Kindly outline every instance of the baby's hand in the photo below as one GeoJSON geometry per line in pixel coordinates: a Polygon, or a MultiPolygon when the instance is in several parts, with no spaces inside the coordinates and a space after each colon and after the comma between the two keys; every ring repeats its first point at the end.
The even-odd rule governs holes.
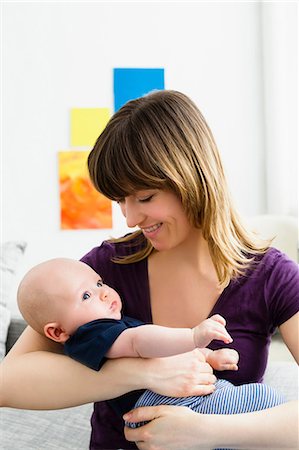
{"type": "Polygon", "coordinates": [[[215,339],[220,340],[227,344],[231,343],[233,340],[227,331],[225,327],[226,323],[225,319],[217,314],[205,320],[197,326],[192,329],[193,333],[193,337],[195,346],[200,348],[202,347],[206,347],[211,341],[215,339]]]}
{"type": "Polygon", "coordinates": [[[222,348],[222,349],[211,351],[206,358],[206,361],[210,364],[213,369],[220,371],[227,370],[231,370],[235,371],[238,370],[238,366],[239,356],[238,352],[234,349],[222,348]]]}

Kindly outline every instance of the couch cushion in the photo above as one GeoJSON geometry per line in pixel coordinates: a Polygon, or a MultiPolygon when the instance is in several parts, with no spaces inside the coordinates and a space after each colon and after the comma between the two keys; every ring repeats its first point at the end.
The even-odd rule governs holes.
{"type": "Polygon", "coordinates": [[[22,319],[13,318],[9,326],[7,335],[6,346],[6,353],[8,352],[22,333],[26,327],[27,326],[26,322],[22,319]]]}
{"type": "MultiPolygon", "coordinates": [[[[60,449],[69,450],[88,450],[90,434],[91,430],[90,425],[90,418],[92,411],[92,404],[78,407],[52,411],[38,411],[20,410],[5,408],[0,408],[0,421],[2,429],[0,449],[8,450],[55,450],[60,449]]],[[[265,376],[264,382],[272,386],[285,395],[286,400],[291,400],[298,399],[298,368],[296,364],[292,362],[280,362],[274,361],[269,363],[265,376]]]]}
{"type": "Polygon", "coordinates": [[[294,400],[298,400],[298,366],[295,362],[291,361],[270,361],[268,364],[264,379],[264,383],[268,384],[276,389],[283,394],[287,401],[294,400]]]}
{"type": "Polygon", "coordinates": [[[81,450],[88,450],[91,430],[90,423],[90,419],[92,411],[92,404],[71,408],[52,411],[40,411],[20,410],[5,408],[0,408],[1,438],[0,448],[7,450],[56,450],[60,449],[81,450]]]}
{"type": "Polygon", "coordinates": [[[23,256],[26,247],[26,243],[22,241],[9,241],[1,244],[0,259],[0,271],[1,275],[0,292],[0,360],[4,357],[6,349],[5,347],[8,328],[10,321],[10,311],[8,306],[11,302],[11,295],[13,295],[14,289],[16,286],[16,279],[17,269],[20,261],[23,256]]]}

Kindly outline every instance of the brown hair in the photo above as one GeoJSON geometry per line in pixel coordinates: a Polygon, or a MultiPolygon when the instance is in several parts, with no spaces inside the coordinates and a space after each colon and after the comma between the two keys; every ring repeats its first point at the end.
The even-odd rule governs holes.
{"type": "MultiPolygon", "coordinates": [[[[246,231],[234,209],[230,196],[218,150],[211,131],[203,116],[194,103],[185,95],[176,91],[163,90],[155,92],[129,102],[115,113],[98,139],[88,158],[88,166],[91,179],[97,190],[112,200],[122,199],[135,191],[149,188],[170,189],[178,195],[191,224],[201,229],[204,237],[208,243],[211,254],[218,276],[220,284],[227,285],[231,278],[244,274],[253,259],[253,255],[265,252],[269,246],[269,242],[258,240],[256,236],[246,231]]],[[[149,255],[153,249],[150,242],[146,242],[145,248],[118,262],[126,263],[138,261],[149,255]]],[[[115,241],[130,241],[142,233],[139,231],[115,241]]]]}

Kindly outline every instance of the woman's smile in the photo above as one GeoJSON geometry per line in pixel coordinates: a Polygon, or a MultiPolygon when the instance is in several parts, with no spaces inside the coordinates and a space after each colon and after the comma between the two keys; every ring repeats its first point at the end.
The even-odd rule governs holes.
{"type": "Polygon", "coordinates": [[[157,233],[157,231],[161,228],[162,224],[163,223],[159,223],[152,226],[146,227],[142,227],[141,229],[144,235],[149,238],[154,237],[157,233]]]}

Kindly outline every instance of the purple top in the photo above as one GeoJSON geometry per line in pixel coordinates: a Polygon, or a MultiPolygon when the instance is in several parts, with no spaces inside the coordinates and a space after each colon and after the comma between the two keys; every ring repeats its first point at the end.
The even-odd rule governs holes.
{"type": "MultiPolygon", "coordinates": [[[[298,265],[276,249],[270,248],[266,254],[257,258],[257,262],[247,275],[231,282],[220,296],[210,314],[220,314],[226,319],[228,331],[233,338],[232,347],[240,353],[239,371],[221,371],[221,378],[226,379],[235,384],[239,384],[251,382],[261,382],[267,365],[268,352],[271,336],[276,328],[293,316],[299,309],[299,276],[298,265]]],[[[113,256],[132,253],[128,243],[112,243],[104,242],[101,246],[95,248],[81,259],[89,265],[103,278],[104,282],[111,286],[120,294],[123,304],[123,314],[133,317],[147,323],[152,323],[147,266],[147,259],[133,264],[122,265],[111,262],[113,256]]],[[[94,450],[107,449],[136,449],[135,444],[126,441],[123,434],[124,422],[116,411],[121,404],[127,411],[133,406],[139,394],[128,397],[124,396],[116,402],[112,401],[95,403],[92,419],[92,431],[90,448],[94,450]]],[[[214,341],[208,346],[213,349],[229,346],[219,341],[214,341]]]]}

